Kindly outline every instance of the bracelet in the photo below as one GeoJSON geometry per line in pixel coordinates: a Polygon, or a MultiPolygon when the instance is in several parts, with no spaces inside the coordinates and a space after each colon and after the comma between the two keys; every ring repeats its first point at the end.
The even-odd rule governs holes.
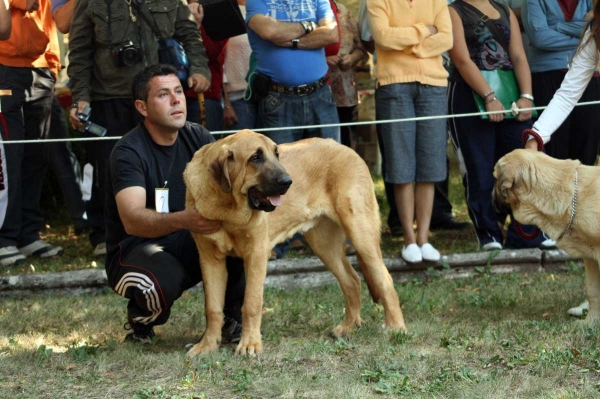
{"type": "Polygon", "coordinates": [[[74,102],[71,106],[70,108],[73,109],[77,109],[79,108],[78,103],[79,102],[74,102]]]}
{"type": "Polygon", "coordinates": [[[488,92],[482,96],[482,100],[483,98],[484,100],[488,97],[493,94],[495,94],[495,92],[496,91],[492,90],[488,92]]]}
{"type": "Polygon", "coordinates": [[[497,97],[493,96],[495,97],[493,97],[489,100],[487,100],[483,103],[487,105],[488,104],[497,100],[497,97]]]}
{"type": "Polygon", "coordinates": [[[521,93],[520,98],[524,98],[530,100],[530,101],[534,101],[534,97],[530,94],[524,93],[526,94],[522,94],[521,93]]]}
{"type": "Polygon", "coordinates": [[[306,21],[301,21],[300,23],[304,29],[305,30],[305,34],[307,34],[311,33],[314,29],[312,22],[306,21]]]}
{"type": "Polygon", "coordinates": [[[225,104],[224,109],[227,109],[232,107],[232,105],[230,104],[225,104]]]}
{"type": "Polygon", "coordinates": [[[544,147],[544,143],[543,140],[539,134],[532,129],[525,129],[522,134],[522,140],[524,145],[526,144],[530,137],[528,136],[530,136],[534,139],[535,139],[538,145],[538,151],[543,151],[544,147]]]}

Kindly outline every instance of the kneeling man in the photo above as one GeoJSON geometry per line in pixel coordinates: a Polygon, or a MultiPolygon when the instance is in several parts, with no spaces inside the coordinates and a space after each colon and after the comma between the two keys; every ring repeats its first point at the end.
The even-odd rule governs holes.
{"type": "MultiPolygon", "coordinates": [[[[208,235],[220,229],[221,222],[204,219],[193,208],[185,208],[185,186],[182,172],[197,150],[215,139],[200,125],[186,122],[186,103],[183,89],[173,67],[166,65],[154,65],[146,68],[135,75],[132,86],[136,109],[145,119],[118,141],[110,155],[108,191],[105,211],[107,252],[106,269],[109,283],[113,290],[129,300],[127,330],[126,341],[150,342],[154,335],[153,326],[167,323],[173,303],[182,293],[202,280],[198,251],[190,231],[208,235]]],[[[223,328],[223,342],[238,342],[241,335],[241,310],[245,286],[244,270],[241,259],[228,258],[227,265],[229,275],[225,303],[225,322],[223,328]]]]}

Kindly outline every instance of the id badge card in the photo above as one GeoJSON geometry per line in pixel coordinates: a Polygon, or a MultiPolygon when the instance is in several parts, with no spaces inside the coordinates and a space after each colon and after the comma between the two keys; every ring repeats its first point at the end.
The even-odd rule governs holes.
{"type": "Polygon", "coordinates": [[[156,211],[160,213],[169,213],[169,188],[155,188],[155,203],[156,211]]]}

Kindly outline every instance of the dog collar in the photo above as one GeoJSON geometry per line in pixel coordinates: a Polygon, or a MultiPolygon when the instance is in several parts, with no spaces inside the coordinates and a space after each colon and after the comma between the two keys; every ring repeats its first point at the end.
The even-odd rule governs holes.
{"type": "Polygon", "coordinates": [[[562,239],[571,230],[574,219],[576,214],[577,200],[577,192],[578,176],[577,169],[575,169],[575,178],[573,184],[574,190],[573,199],[572,197],[571,215],[570,220],[567,227],[563,233],[558,237],[558,240],[562,239]]]}

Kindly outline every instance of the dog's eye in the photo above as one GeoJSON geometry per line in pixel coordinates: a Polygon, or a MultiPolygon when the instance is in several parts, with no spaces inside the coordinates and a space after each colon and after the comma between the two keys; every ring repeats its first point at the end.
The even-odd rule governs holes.
{"type": "Polygon", "coordinates": [[[258,153],[253,154],[251,158],[250,159],[251,162],[258,162],[262,161],[262,153],[260,152],[256,152],[258,153]]]}
{"type": "Polygon", "coordinates": [[[277,148],[276,148],[274,153],[277,159],[279,159],[279,152],[277,148]]]}

